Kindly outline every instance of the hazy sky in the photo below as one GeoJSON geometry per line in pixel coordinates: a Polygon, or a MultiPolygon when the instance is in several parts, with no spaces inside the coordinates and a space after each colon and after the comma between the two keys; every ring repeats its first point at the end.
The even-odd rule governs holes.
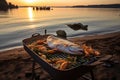
{"type": "Polygon", "coordinates": [[[8,2],[12,2],[14,4],[21,5],[19,6],[24,5],[33,5],[31,6],[35,5],[39,6],[37,5],[43,6],[47,5],[52,6],[65,6],[78,5],[84,5],[97,4],[109,4],[120,3],[120,0],[7,0],[8,2]]]}

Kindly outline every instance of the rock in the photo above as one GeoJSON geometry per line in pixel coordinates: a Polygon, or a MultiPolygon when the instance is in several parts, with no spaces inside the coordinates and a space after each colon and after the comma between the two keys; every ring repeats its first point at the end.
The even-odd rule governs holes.
{"type": "Polygon", "coordinates": [[[84,25],[81,23],[77,23],[73,24],[68,24],[66,25],[74,30],[80,30],[80,29],[84,30],[88,30],[88,25],[84,25]]]}
{"type": "Polygon", "coordinates": [[[63,30],[59,30],[57,31],[56,32],[57,36],[61,38],[66,39],[67,37],[67,35],[65,31],[63,30]]]}
{"type": "Polygon", "coordinates": [[[26,78],[28,78],[32,76],[32,73],[30,72],[26,72],[25,75],[26,78]]]}

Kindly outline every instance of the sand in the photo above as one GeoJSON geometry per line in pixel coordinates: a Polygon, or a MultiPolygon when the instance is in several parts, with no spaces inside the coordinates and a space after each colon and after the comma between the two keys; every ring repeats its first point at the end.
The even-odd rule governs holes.
{"type": "MultiPolygon", "coordinates": [[[[101,55],[115,54],[111,60],[117,62],[111,67],[106,67],[102,64],[101,64],[97,66],[96,67],[94,71],[96,80],[120,80],[120,62],[119,64],[120,58],[120,32],[114,32],[116,33],[112,33],[101,35],[88,36],[82,37],[71,38],[68,40],[73,41],[79,44],[84,44],[84,43],[88,45],[88,46],[92,46],[95,49],[99,51],[100,51],[101,55]]],[[[33,61],[31,57],[25,51],[22,47],[20,48],[18,48],[1,52],[0,53],[0,80],[30,80],[31,78],[29,74],[27,77],[26,73],[30,73],[32,68],[32,61],[33,61]]],[[[36,63],[36,70],[38,76],[40,76],[40,80],[51,80],[51,78],[49,74],[43,70],[41,66],[36,63]]],[[[84,80],[81,78],[77,79],[80,80],[84,80]]]]}

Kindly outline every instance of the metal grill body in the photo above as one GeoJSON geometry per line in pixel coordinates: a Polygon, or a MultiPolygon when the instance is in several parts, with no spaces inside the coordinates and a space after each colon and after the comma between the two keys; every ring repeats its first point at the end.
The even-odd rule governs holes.
{"type": "MultiPolygon", "coordinates": [[[[71,68],[64,70],[59,70],[55,68],[51,65],[42,59],[41,60],[40,56],[30,49],[29,49],[27,45],[30,43],[31,43],[36,40],[40,40],[42,37],[42,39],[45,38],[43,39],[47,38],[48,35],[38,35],[34,36],[30,38],[28,38],[23,40],[23,44],[24,48],[29,55],[34,59],[34,61],[40,64],[44,70],[48,72],[54,80],[75,80],[86,73],[91,72],[93,71],[91,70],[93,70],[95,66],[91,65],[93,66],[89,65],[91,62],[89,61],[90,62],[85,61],[87,62],[82,64],[81,63],[79,59],[76,64],[72,65],[71,68]]],[[[68,54],[64,54],[64,53],[62,54],[57,54],[49,55],[49,58],[52,58],[50,59],[55,58],[65,58],[69,55],[68,54]]],[[[94,77],[93,75],[92,78],[94,77]]]]}

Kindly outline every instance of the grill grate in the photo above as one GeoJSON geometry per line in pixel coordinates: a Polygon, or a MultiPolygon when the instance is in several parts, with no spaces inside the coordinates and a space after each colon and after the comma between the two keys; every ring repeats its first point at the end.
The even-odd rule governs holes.
{"type": "MultiPolygon", "coordinates": [[[[57,53],[55,54],[45,54],[47,58],[50,59],[54,59],[58,58],[67,59],[69,57],[76,57],[77,59],[76,58],[76,63],[70,65],[69,69],[70,69],[81,66],[82,65],[86,65],[94,62],[98,59],[94,56],[92,56],[88,59],[87,57],[79,56],[70,55],[65,53],[57,53]]],[[[40,54],[44,54],[45,53],[38,53],[40,54]]]]}

